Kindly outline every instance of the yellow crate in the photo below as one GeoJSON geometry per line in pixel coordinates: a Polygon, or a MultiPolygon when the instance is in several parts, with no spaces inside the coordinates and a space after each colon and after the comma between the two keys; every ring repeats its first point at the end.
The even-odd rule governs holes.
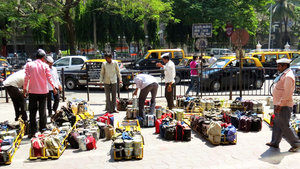
{"type": "Polygon", "coordinates": [[[0,162],[0,164],[11,164],[12,161],[15,154],[19,147],[20,143],[21,142],[23,137],[25,133],[25,124],[23,124],[18,135],[15,140],[10,151],[8,153],[8,161],[6,162],[0,162]]]}
{"type": "Polygon", "coordinates": [[[144,147],[143,146],[143,142],[142,140],[141,149],[142,147],[142,151],[141,155],[137,156],[125,157],[116,157],[116,151],[114,151],[114,160],[130,159],[134,158],[139,160],[143,158],[143,151],[144,147]]]}
{"type": "Polygon", "coordinates": [[[263,112],[263,120],[268,124],[271,126],[272,126],[271,123],[271,115],[268,113],[263,112]]]}

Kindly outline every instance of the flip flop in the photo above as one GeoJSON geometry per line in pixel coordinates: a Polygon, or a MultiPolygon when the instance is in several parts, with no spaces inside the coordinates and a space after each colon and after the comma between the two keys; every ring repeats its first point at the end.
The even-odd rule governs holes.
{"type": "Polygon", "coordinates": [[[290,152],[297,152],[298,149],[300,149],[300,145],[299,147],[293,147],[288,150],[290,152]]]}

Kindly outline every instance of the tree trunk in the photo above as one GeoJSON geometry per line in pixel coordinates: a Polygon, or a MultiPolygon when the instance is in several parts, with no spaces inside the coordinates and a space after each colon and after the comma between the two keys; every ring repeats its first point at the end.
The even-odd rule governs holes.
{"type": "Polygon", "coordinates": [[[278,42],[279,42],[279,47],[282,48],[283,47],[282,42],[283,35],[281,34],[283,34],[282,27],[282,21],[281,19],[279,24],[280,30],[280,38],[278,42]]]}
{"type": "Polygon", "coordinates": [[[76,35],[75,26],[73,22],[73,20],[70,15],[70,10],[66,10],[64,14],[63,19],[65,22],[66,31],[68,38],[68,42],[70,49],[70,55],[76,55],[75,45],[76,39],[76,35]]]}
{"type": "Polygon", "coordinates": [[[288,41],[289,43],[289,38],[287,30],[288,18],[287,16],[284,20],[285,31],[284,34],[282,41],[283,45],[285,45],[288,41]]]}

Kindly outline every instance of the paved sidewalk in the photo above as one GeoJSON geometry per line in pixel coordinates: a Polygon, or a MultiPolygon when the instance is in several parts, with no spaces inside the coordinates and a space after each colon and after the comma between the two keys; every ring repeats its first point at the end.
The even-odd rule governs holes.
{"type": "MultiPolygon", "coordinates": [[[[29,155],[30,140],[25,136],[18,151],[15,156],[11,165],[0,167],[10,169],[17,168],[44,169],[53,168],[57,169],[64,168],[109,168],[124,169],[143,168],[147,169],[172,168],[178,168],[182,169],[189,168],[209,168],[213,169],[240,168],[299,168],[300,152],[292,153],[287,152],[290,147],[284,139],[280,145],[280,149],[270,148],[264,144],[270,141],[271,135],[271,130],[267,124],[263,123],[262,131],[258,132],[238,132],[237,138],[238,140],[236,145],[225,145],[215,146],[192,131],[192,140],[189,142],[169,141],[163,140],[155,133],[155,128],[143,128],[142,131],[145,140],[144,153],[144,158],[141,160],[127,160],[115,162],[111,154],[111,141],[101,140],[97,141],[97,150],[87,151],[81,152],[74,149],[66,149],[59,160],[28,160],[29,155]]],[[[97,116],[104,114],[105,101],[103,94],[91,94],[90,99],[90,106],[97,116]]],[[[0,121],[9,120],[14,120],[14,111],[12,103],[5,103],[5,99],[0,99],[0,104],[1,108],[0,115],[0,121]]],[[[84,94],[80,94],[73,92],[67,93],[67,97],[86,98],[84,94]]],[[[124,118],[126,113],[123,111],[115,115],[115,123],[124,118]]],[[[165,99],[158,99],[157,104],[162,105],[166,104],[165,99]]],[[[64,106],[67,103],[59,103],[64,106]]],[[[267,111],[272,111],[265,107],[267,111]]],[[[265,97],[259,98],[264,99],[265,97]]]]}

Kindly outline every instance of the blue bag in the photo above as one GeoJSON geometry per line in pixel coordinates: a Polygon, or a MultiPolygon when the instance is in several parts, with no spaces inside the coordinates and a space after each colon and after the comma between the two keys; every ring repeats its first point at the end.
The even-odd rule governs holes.
{"type": "Polygon", "coordinates": [[[228,142],[233,142],[236,138],[236,134],[235,136],[236,132],[236,128],[232,125],[229,126],[225,129],[228,129],[228,132],[226,137],[227,139],[226,140],[230,141],[228,142]]]}

